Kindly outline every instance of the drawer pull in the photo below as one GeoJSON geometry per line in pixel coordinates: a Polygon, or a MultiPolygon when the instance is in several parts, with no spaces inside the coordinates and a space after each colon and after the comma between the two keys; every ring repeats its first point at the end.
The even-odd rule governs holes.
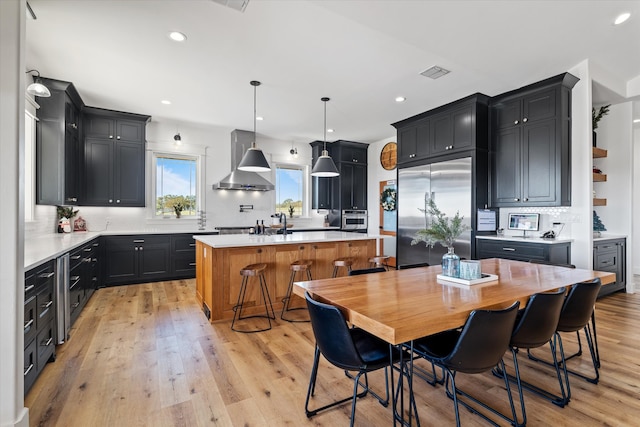
{"type": "Polygon", "coordinates": [[[83,251],[86,252],[91,252],[92,250],[92,248],[84,248],[83,251]]]}
{"type": "Polygon", "coordinates": [[[78,281],[80,278],[80,276],[71,276],[70,280],[71,279],[73,281],[78,281]]]}
{"type": "Polygon", "coordinates": [[[503,249],[502,247],[503,251],[508,251],[513,252],[517,250],[515,248],[503,247],[503,249]]]}
{"type": "Polygon", "coordinates": [[[194,243],[189,244],[190,247],[194,247],[197,245],[194,243]]]}
{"type": "Polygon", "coordinates": [[[51,345],[52,341],[53,343],[53,338],[49,338],[47,341],[42,343],[41,345],[46,347],[47,346],[51,345]]]}
{"type": "Polygon", "coordinates": [[[41,307],[47,309],[45,308],[49,308],[53,303],[52,299],[50,302],[49,300],[46,304],[42,304],[41,307]]]}
{"type": "Polygon", "coordinates": [[[70,285],[69,289],[71,290],[80,282],[80,278],[77,276],[75,276],[79,278],[77,279],[70,285]]]}
{"type": "Polygon", "coordinates": [[[39,275],[39,278],[45,278],[47,279],[53,277],[55,273],[54,272],[50,272],[48,273],[44,273],[39,275]]]}
{"type": "Polygon", "coordinates": [[[25,287],[25,292],[29,292],[31,289],[35,288],[35,285],[27,285],[29,286],[25,287]]]}
{"type": "Polygon", "coordinates": [[[196,266],[196,263],[189,263],[189,266],[196,266]]]}
{"type": "Polygon", "coordinates": [[[76,303],[71,304],[71,308],[76,308],[81,304],[78,302],[74,302],[76,303]]]}
{"type": "Polygon", "coordinates": [[[24,376],[27,376],[28,374],[34,366],[34,365],[35,364],[31,363],[28,368],[24,371],[24,376]]]}
{"type": "Polygon", "coordinates": [[[76,255],[69,257],[73,260],[77,260],[81,258],[81,256],[79,255],[76,255]]]}
{"type": "Polygon", "coordinates": [[[25,322],[24,329],[25,330],[26,330],[34,323],[34,319],[30,319],[26,324],[25,322]]]}
{"type": "Polygon", "coordinates": [[[141,239],[137,240],[133,240],[133,243],[143,243],[145,242],[144,239],[141,239]]]}

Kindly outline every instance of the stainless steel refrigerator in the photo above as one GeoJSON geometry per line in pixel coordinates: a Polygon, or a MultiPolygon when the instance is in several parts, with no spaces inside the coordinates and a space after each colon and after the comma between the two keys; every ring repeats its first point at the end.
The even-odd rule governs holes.
{"type": "MultiPolygon", "coordinates": [[[[472,222],[472,212],[475,206],[472,199],[474,192],[472,188],[472,157],[464,158],[399,169],[398,174],[397,206],[398,212],[397,243],[397,264],[399,268],[406,267],[417,264],[441,265],[442,255],[448,250],[437,242],[432,249],[427,247],[423,241],[415,245],[410,245],[417,231],[430,226],[432,219],[419,210],[425,208],[429,198],[433,198],[438,208],[449,217],[453,217],[457,211],[464,217],[463,222],[471,228],[472,222]]],[[[472,231],[465,231],[454,244],[455,253],[462,258],[471,259],[472,250],[471,243],[472,231]]]]}

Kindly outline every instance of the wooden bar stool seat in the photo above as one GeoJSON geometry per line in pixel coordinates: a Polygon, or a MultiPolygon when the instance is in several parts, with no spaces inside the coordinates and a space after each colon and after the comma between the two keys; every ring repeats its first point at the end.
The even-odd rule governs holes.
{"type": "Polygon", "coordinates": [[[259,332],[268,330],[272,328],[271,319],[275,319],[275,315],[267,286],[264,274],[268,264],[262,263],[248,265],[241,269],[239,274],[243,277],[238,297],[237,304],[233,307],[234,315],[231,326],[232,331],[247,333],[259,332]],[[261,314],[246,316],[242,317],[242,310],[245,303],[246,290],[249,282],[249,277],[257,277],[265,309],[265,315],[261,314]],[[260,329],[249,330],[235,329],[235,321],[249,318],[266,318],[268,321],[268,327],[260,329]]]}
{"type": "Polygon", "coordinates": [[[333,264],[334,267],[332,276],[333,278],[337,277],[338,270],[341,266],[347,268],[347,273],[352,270],[352,266],[356,260],[352,257],[342,257],[340,258],[334,259],[333,264]]]}
{"type": "Polygon", "coordinates": [[[303,309],[306,310],[306,307],[297,307],[291,308],[290,305],[291,296],[295,277],[298,272],[302,273],[306,273],[306,280],[312,280],[311,272],[312,260],[297,260],[290,264],[291,273],[286,296],[282,299],[283,307],[281,314],[281,319],[291,322],[308,322],[311,320],[305,319],[284,318],[286,312],[303,309]]]}
{"type": "Polygon", "coordinates": [[[388,261],[390,257],[391,256],[377,256],[369,258],[368,262],[370,263],[370,267],[383,267],[386,269],[384,270],[389,270],[388,261]]]}

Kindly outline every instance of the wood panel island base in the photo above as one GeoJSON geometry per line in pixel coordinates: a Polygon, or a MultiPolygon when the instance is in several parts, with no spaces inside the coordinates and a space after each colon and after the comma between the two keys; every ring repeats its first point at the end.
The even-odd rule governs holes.
{"type": "MultiPolygon", "coordinates": [[[[282,300],[286,294],[291,273],[290,264],[296,260],[305,259],[312,261],[311,273],[313,279],[330,278],[333,271],[333,260],[339,257],[354,257],[353,269],[365,268],[369,266],[368,259],[376,255],[378,235],[374,237],[366,234],[334,231],[320,232],[303,232],[286,235],[221,235],[193,236],[196,240],[196,297],[203,310],[211,322],[232,319],[241,283],[240,269],[250,264],[267,263],[265,278],[275,313],[282,310],[282,300]]],[[[247,291],[243,313],[249,315],[264,312],[263,302],[258,287],[251,281],[247,291]]],[[[304,300],[292,294],[292,306],[304,306],[304,300]]]]}

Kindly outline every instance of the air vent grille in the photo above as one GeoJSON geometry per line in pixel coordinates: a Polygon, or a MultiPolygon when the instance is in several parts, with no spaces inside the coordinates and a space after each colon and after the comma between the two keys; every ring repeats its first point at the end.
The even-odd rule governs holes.
{"type": "Polygon", "coordinates": [[[249,2],[249,0],[210,0],[214,2],[233,9],[242,12],[244,12],[249,2]]]}
{"type": "Polygon", "coordinates": [[[441,67],[437,66],[433,66],[428,69],[420,73],[422,75],[426,77],[428,77],[432,79],[436,79],[441,77],[449,73],[450,73],[450,71],[441,67]]]}

